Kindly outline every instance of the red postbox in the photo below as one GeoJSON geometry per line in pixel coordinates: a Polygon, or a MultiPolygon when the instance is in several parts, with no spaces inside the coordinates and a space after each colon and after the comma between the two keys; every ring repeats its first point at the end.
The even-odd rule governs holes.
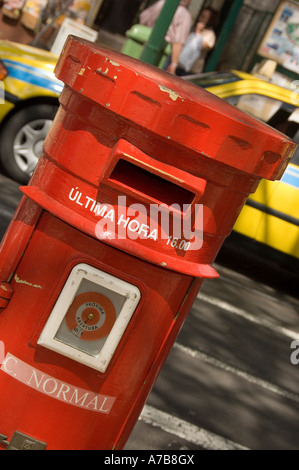
{"type": "Polygon", "coordinates": [[[296,147],[286,137],[197,87],[151,66],[77,38],[69,37],[56,68],[56,76],[66,84],[60,99],[60,107],[47,139],[37,168],[28,186],[22,188],[24,196],[1,245],[0,260],[0,335],[2,363],[0,370],[0,431],[2,448],[94,449],[122,449],[140,413],[148,395],[205,278],[218,277],[212,263],[250,193],[254,192],[261,178],[279,179],[296,147]]]}

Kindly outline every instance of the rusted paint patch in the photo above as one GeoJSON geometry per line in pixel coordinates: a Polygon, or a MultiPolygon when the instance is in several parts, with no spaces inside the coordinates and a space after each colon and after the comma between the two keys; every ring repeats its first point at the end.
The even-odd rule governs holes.
{"type": "Polygon", "coordinates": [[[169,97],[174,101],[176,101],[180,96],[177,92],[165,86],[161,85],[159,85],[160,90],[169,94],[169,97]]]}
{"type": "Polygon", "coordinates": [[[25,280],[20,280],[22,279],[18,278],[17,274],[15,274],[14,279],[16,283],[24,284],[34,288],[41,289],[42,289],[42,286],[35,284],[33,284],[25,280]]]}
{"type": "Polygon", "coordinates": [[[109,58],[109,63],[110,61],[111,65],[118,67],[116,66],[120,66],[121,65],[117,62],[110,59],[109,58]]]}
{"type": "Polygon", "coordinates": [[[6,291],[4,292],[9,292],[9,290],[8,286],[4,284],[0,284],[0,289],[6,291]]]}

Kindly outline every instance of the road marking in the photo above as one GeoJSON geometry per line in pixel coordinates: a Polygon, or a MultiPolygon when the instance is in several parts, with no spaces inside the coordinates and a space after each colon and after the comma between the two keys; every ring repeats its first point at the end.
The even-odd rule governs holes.
{"type": "Polygon", "coordinates": [[[260,318],[262,317],[257,317],[246,311],[219,299],[212,297],[206,295],[199,291],[197,298],[205,302],[218,307],[224,310],[237,315],[245,319],[268,329],[274,332],[292,339],[299,339],[299,333],[289,329],[280,326],[266,319],[260,318]]]}
{"type": "MultiPolygon", "coordinates": [[[[157,427],[169,433],[177,436],[189,442],[208,450],[249,450],[249,449],[206,430],[148,405],[145,405],[139,419],[147,423],[157,427]]],[[[237,376],[266,390],[288,399],[299,404],[299,395],[288,391],[257,377],[247,373],[221,361],[214,357],[202,352],[182,345],[176,342],[173,347],[192,357],[203,361],[237,376]]],[[[292,339],[299,339],[299,333],[294,331],[280,326],[268,320],[256,317],[250,313],[245,311],[217,298],[211,297],[199,292],[197,298],[212,305],[214,305],[224,310],[237,315],[251,322],[268,329],[274,332],[292,339]]]]}
{"type": "Polygon", "coordinates": [[[288,391],[277,386],[269,382],[263,380],[257,377],[247,373],[232,366],[219,360],[214,357],[200,351],[189,348],[178,343],[175,343],[173,347],[192,357],[203,361],[223,370],[224,370],[244,379],[249,382],[258,386],[266,390],[288,399],[293,401],[299,404],[299,395],[288,391]]]}
{"type": "MultiPolygon", "coordinates": [[[[147,405],[145,405],[140,417],[141,420],[153,426],[156,426],[169,433],[177,436],[189,442],[208,450],[250,450],[240,445],[176,417],[147,405]]],[[[299,395],[283,389],[269,382],[247,373],[221,361],[214,357],[202,352],[182,345],[176,342],[173,347],[192,357],[203,361],[242,378],[251,383],[294,402],[299,404],[299,395]]],[[[200,292],[197,297],[201,300],[234,314],[238,315],[247,320],[292,339],[299,339],[299,333],[283,327],[265,319],[258,318],[242,309],[236,307],[220,299],[208,296],[200,292]]]]}
{"type": "Polygon", "coordinates": [[[157,427],[169,433],[177,436],[191,443],[202,447],[208,450],[249,450],[249,449],[227,439],[221,437],[202,428],[200,428],[188,422],[162,411],[148,405],[145,405],[139,419],[150,425],[157,427]]]}

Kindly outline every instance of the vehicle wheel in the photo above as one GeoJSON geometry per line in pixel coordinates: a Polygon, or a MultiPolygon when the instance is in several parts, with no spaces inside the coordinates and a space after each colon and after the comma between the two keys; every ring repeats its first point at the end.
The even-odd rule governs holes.
{"type": "Polygon", "coordinates": [[[22,109],[14,114],[5,124],[1,131],[0,142],[0,157],[1,163],[8,176],[21,184],[26,184],[29,180],[37,163],[42,151],[43,143],[51,126],[58,108],[58,106],[47,104],[38,104],[22,109]]]}

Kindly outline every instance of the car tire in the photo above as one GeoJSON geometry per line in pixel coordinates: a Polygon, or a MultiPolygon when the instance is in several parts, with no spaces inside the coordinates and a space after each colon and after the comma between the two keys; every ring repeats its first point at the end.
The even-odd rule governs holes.
{"type": "Polygon", "coordinates": [[[27,184],[31,176],[41,154],[43,143],[52,123],[59,105],[43,104],[38,104],[23,108],[11,116],[5,123],[1,131],[0,140],[0,159],[2,167],[9,177],[21,184],[27,184]]]}

